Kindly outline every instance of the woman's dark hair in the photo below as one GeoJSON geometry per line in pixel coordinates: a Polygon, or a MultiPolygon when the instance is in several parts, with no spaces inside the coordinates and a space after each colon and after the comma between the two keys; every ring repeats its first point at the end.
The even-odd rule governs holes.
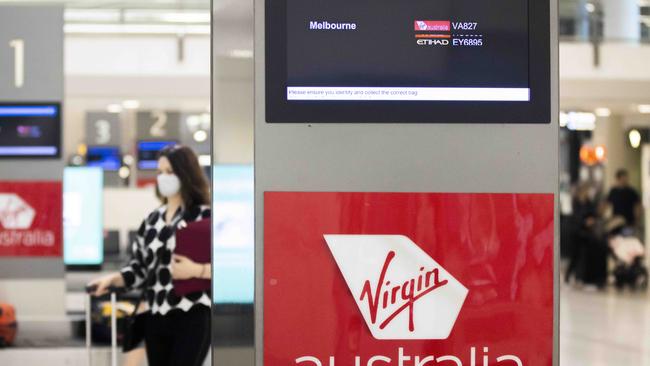
{"type": "MultiPolygon", "coordinates": [[[[209,204],[209,185],[206,177],[202,169],[199,164],[197,156],[191,148],[181,145],[174,145],[167,147],[160,151],[158,158],[164,157],[168,159],[175,175],[178,176],[181,183],[180,193],[184,203],[188,208],[198,205],[204,205],[209,204]]],[[[156,184],[156,194],[165,204],[167,199],[161,195],[156,184]]]]}

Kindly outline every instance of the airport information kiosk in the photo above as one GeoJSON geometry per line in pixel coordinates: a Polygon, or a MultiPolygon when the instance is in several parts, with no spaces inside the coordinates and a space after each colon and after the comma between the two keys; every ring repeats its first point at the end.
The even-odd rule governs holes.
{"type": "Polygon", "coordinates": [[[558,120],[557,3],[548,1],[402,0],[255,0],[255,362],[257,366],[424,365],[512,365],[549,366],[558,364],[558,120]]]}

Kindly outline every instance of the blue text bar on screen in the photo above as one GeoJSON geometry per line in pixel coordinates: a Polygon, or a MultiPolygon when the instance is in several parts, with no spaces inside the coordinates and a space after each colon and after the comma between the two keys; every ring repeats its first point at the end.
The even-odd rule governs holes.
{"type": "Polygon", "coordinates": [[[9,155],[39,156],[42,155],[56,155],[58,150],[57,147],[51,146],[19,146],[15,147],[7,146],[0,146],[0,156],[9,155]]]}
{"type": "Polygon", "coordinates": [[[0,117],[52,117],[57,115],[58,111],[57,106],[0,106],[0,117]]]}

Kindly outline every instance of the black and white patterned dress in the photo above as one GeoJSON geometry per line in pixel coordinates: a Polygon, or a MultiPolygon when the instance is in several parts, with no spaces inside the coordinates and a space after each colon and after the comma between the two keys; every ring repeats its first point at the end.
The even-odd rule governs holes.
{"type": "MultiPolygon", "coordinates": [[[[210,291],[199,292],[180,296],[174,293],[171,271],[171,261],[176,243],[174,231],[165,223],[166,204],[154,211],[143,221],[131,246],[132,257],[128,264],[122,268],[121,273],[127,289],[143,287],[146,294],[146,299],[152,314],[164,315],[175,308],[186,311],[195,306],[211,306],[210,291]],[[156,274],[149,275],[158,261],[156,274]],[[147,278],[149,282],[142,286],[147,278]]],[[[176,224],[177,228],[198,220],[210,218],[211,212],[209,205],[189,207],[184,213],[181,220],[176,224]]],[[[182,214],[179,209],[172,221],[182,214]]]]}

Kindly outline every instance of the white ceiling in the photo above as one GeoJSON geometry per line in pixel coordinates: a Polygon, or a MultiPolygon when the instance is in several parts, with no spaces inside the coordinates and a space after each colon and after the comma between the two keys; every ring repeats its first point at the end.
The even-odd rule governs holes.
{"type": "MultiPolygon", "coordinates": [[[[208,35],[210,31],[210,0],[131,0],[127,1],[99,0],[0,0],[0,4],[48,4],[63,3],[66,8],[65,18],[67,34],[167,34],[171,35],[184,34],[208,35]]],[[[236,43],[240,43],[242,36],[246,38],[245,43],[252,43],[253,0],[213,0],[212,5],[215,28],[224,37],[232,36],[236,43]],[[252,30],[241,34],[243,28],[252,30]]]]}
{"type": "MultiPolygon", "coordinates": [[[[58,4],[63,3],[67,9],[84,10],[123,10],[127,11],[132,10],[153,10],[196,11],[209,11],[210,7],[210,0],[131,0],[125,1],[103,0],[0,0],[0,4],[58,4]]],[[[253,0],[214,0],[212,3],[215,17],[232,20],[238,19],[239,20],[248,19],[252,22],[253,14],[253,0]]]]}
{"type": "Polygon", "coordinates": [[[81,8],[104,9],[164,9],[187,10],[194,10],[201,9],[208,10],[210,6],[210,0],[130,0],[126,1],[104,0],[0,0],[0,3],[40,4],[59,4],[63,3],[67,8],[81,8]]]}
{"type": "MultiPolygon", "coordinates": [[[[606,107],[611,109],[613,113],[627,115],[636,113],[636,104],[650,103],[650,80],[618,80],[614,79],[586,80],[562,79],[561,84],[561,109],[592,110],[598,107],[606,107]]],[[[213,18],[212,31],[216,55],[227,55],[234,50],[252,50],[253,38],[253,0],[212,0],[213,18]]],[[[114,11],[152,13],[168,11],[178,13],[209,14],[210,0],[93,0],[0,0],[0,4],[13,3],[35,3],[39,4],[63,2],[69,11],[114,11]]],[[[565,8],[575,6],[578,1],[560,1],[565,8]]],[[[67,23],[93,23],[93,21],[74,20],[67,23]]],[[[151,20],[138,23],[152,25],[161,23],[151,20]]],[[[205,20],[196,23],[207,27],[205,20]]],[[[123,18],[120,24],[124,24],[123,18]]]]}

